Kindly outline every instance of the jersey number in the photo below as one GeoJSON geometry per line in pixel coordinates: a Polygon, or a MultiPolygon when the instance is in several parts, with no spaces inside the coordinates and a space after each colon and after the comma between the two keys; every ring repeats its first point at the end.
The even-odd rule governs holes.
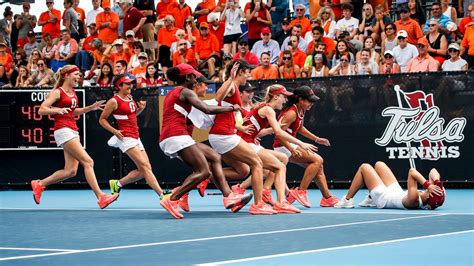
{"type": "Polygon", "coordinates": [[[75,109],[77,106],[77,102],[75,98],[72,98],[71,101],[71,109],[75,109]]]}
{"type": "Polygon", "coordinates": [[[132,102],[130,102],[129,105],[130,109],[132,113],[136,111],[136,107],[134,103],[132,102]]]}

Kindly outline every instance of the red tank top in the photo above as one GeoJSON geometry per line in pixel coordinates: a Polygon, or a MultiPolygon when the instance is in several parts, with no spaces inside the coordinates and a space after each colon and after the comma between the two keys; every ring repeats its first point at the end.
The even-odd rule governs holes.
{"type": "MultiPolygon", "coordinates": [[[[235,119],[234,112],[225,112],[227,113],[216,114],[214,124],[211,128],[209,134],[226,135],[231,135],[235,134],[235,119]]],[[[217,104],[220,106],[231,106],[235,104],[242,106],[242,103],[239,90],[235,87],[235,92],[232,96],[224,98],[225,99],[217,104]]]]}
{"type": "Polygon", "coordinates": [[[136,113],[138,108],[136,103],[133,99],[131,95],[127,95],[127,99],[122,99],[120,96],[116,95],[113,97],[117,102],[117,109],[112,113],[117,122],[119,130],[121,130],[124,137],[128,137],[136,139],[140,138],[139,137],[139,131],[137,121],[137,117],[136,113]]]}
{"type": "Polygon", "coordinates": [[[160,137],[160,142],[170,137],[176,136],[189,135],[187,122],[187,117],[191,109],[191,105],[183,102],[179,99],[181,91],[185,88],[181,86],[176,86],[172,91],[168,93],[164,100],[163,113],[163,120],[161,132],[160,137]]]}
{"type": "MultiPolygon", "coordinates": [[[[281,112],[278,118],[279,122],[283,118],[284,114],[289,111],[294,111],[297,115],[295,121],[292,122],[286,130],[287,132],[288,133],[294,137],[296,137],[297,134],[303,124],[304,118],[304,111],[300,114],[297,109],[296,105],[292,105],[291,107],[281,112]]],[[[275,138],[273,145],[273,147],[280,147],[282,146],[279,142],[277,138],[275,138]]]]}
{"type": "Polygon", "coordinates": [[[248,116],[245,116],[249,119],[244,123],[244,126],[251,125],[253,125],[255,129],[251,134],[246,134],[240,130],[237,134],[245,141],[249,143],[255,143],[255,140],[260,131],[268,126],[268,119],[266,118],[262,118],[258,113],[261,108],[266,106],[266,104],[260,104],[260,105],[256,107],[249,112],[248,116]]]}
{"type": "Polygon", "coordinates": [[[69,108],[72,110],[66,114],[58,114],[54,115],[54,130],[58,130],[58,129],[67,127],[73,130],[78,131],[78,129],[74,115],[74,111],[78,106],[78,99],[74,89],[72,89],[72,96],[67,95],[61,87],[56,89],[60,91],[60,99],[51,106],[59,108],[69,108]]]}

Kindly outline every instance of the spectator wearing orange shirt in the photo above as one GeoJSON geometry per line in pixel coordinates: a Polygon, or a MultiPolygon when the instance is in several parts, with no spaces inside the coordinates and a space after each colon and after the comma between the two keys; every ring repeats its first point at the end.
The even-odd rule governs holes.
{"type": "Polygon", "coordinates": [[[327,59],[332,59],[336,49],[335,50],[335,45],[333,40],[327,37],[324,37],[324,29],[320,26],[314,26],[312,30],[313,37],[313,41],[308,44],[308,49],[306,53],[311,54],[314,49],[313,48],[315,44],[321,42],[325,44],[325,48],[324,53],[327,59]]]}
{"type": "Polygon", "coordinates": [[[54,40],[55,39],[59,38],[61,34],[60,31],[60,24],[61,12],[58,10],[53,8],[54,6],[54,1],[52,0],[46,0],[46,4],[48,9],[49,10],[42,13],[41,14],[38,21],[38,26],[42,26],[42,38],[48,31],[54,40]]]}
{"type": "Polygon", "coordinates": [[[228,1],[226,0],[218,0],[218,1],[214,10],[214,12],[218,13],[223,11],[225,9],[225,5],[226,5],[228,1]]]}
{"type": "Polygon", "coordinates": [[[175,19],[170,15],[168,15],[163,19],[165,26],[160,29],[158,33],[158,47],[157,60],[162,66],[167,68],[172,66],[170,50],[172,43],[176,41],[176,31],[179,29],[174,26],[175,19]]]}
{"type": "Polygon", "coordinates": [[[243,39],[242,38],[239,42],[238,47],[238,52],[233,55],[233,60],[235,60],[241,58],[248,62],[249,64],[253,65],[257,65],[259,64],[258,57],[249,50],[249,44],[247,40],[243,39]]]}
{"type": "Polygon", "coordinates": [[[157,4],[156,9],[156,14],[158,15],[158,19],[162,19],[166,17],[165,16],[169,14],[168,10],[170,5],[176,2],[176,0],[162,0],[157,4]]]}
{"type": "Polygon", "coordinates": [[[112,12],[111,13],[110,2],[105,2],[104,0],[103,7],[104,11],[96,15],[96,23],[99,33],[98,32],[99,37],[104,43],[109,45],[113,43],[118,37],[118,26],[120,18],[116,13],[112,12]]]}
{"type": "Polygon", "coordinates": [[[290,50],[286,50],[282,52],[282,66],[280,66],[279,70],[280,78],[286,79],[295,78],[299,78],[301,77],[300,68],[297,64],[294,63],[292,53],[290,50]]]}
{"type": "Polygon", "coordinates": [[[203,22],[206,22],[206,24],[208,20],[207,19],[209,13],[213,11],[216,7],[216,5],[215,0],[204,0],[201,2],[197,4],[199,5],[196,6],[194,14],[197,18],[197,22],[199,25],[203,22]]]}
{"type": "Polygon", "coordinates": [[[188,48],[188,43],[186,40],[182,39],[178,41],[177,46],[177,50],[173,55],[173,67],[177,66],[179,64],[185,63],[190,65],[194,67],[198,64],[197,63],[194,51],[190,48],[188,48]]]}
{"type": "MultiPolygon", "coordinates": [[[[468,63],[469,70],[474,68],[474,26],[471,26],[466,28],[465,33],[463,39],[461,43],[461,55],[468,63]]],[[[471,9],[470,14],[474,13],[473,9],[472,11],[471,9]]]]}
{"type": "Polygon", "coordinates": [[[415,45],[416,45],[418,39],[422,38],[423,37],[423,33],[419,24],[414,20],[410,18],[410,12],[407,6],[402,6],[400,9],[400,19],[395,22],[396,27],[398,31],[402,30],[406,31],[408,35],[407,39],[408,43],[415,45]]]}
{"type": "Polygon", "coordinates": [[[253,80],[278,79],[278,69],[274,66],[270,64],[270,53],[268,52],[262,52],[260,58],[261,65],[252,70],[251,74],[253,80]]]}
{"type": "Polygon", "coordinates": [[[210,28],[210,33],[215,35],[219,41],[219,49],[222,50],[224,45],[224,36],[225,26],[225,22],[219,21],[219,15],[213,12],[208,15],[208,21],[210,28]]]}
{"type": "Polygon", "coordinates": [[[146,77],[147,66],[148,62],[148,57],[147,53],[143,52],[142,52],[138,55],[139,65],[134,68],[131,72],[132,75],[135,76],[137,84],[138,84],[139,88],[141,84],[146,77]]]}
{"type": "Polygon", "coordinates": [[[296,14],[296,18],[292,20],[290,24],[292,27],[297,24],[300,24],[302,27],[302,36],[305,36],[307,31],[308,32],[311,31],[311,24],[309,19],[305,17],[306,7],[302,4],[298,4],[295,6],[296,14]]]}
{"type": "Polygon", "coordinates": [[[412,59],[407,63],[407,67],[406,72],[410,73],[425,72],[434,72],[438,71],[440,66],[439,62],[429,55],[428,52],[429,42],[424,36],[417,41],[418,56],[412,59]]]}
{"type": "MultiPolygon", "coordinates": [[[[301,69],[303,68],[306,60],[307,54],[302,51],[298,48],[298,43],[299,41],[297,36],[291,36],[290,39],[288,46],[288,50],[291,52],[292,56],[292,61],[301,69]]],[[[283,51],[280,56],[281,59],[284,55],[283,51]]]]}
{"type": "Polygon", "coordinates": [[[81,71],[85,72],[85,71],[90,69],[92,65],[93,61],[93,57],[92,56],[95,49],[93,46],[93,43],[94,39],[98,38],[97,30],[96,25],[95,23],[91,23],[88,27],[89,31],[89,36],[85,39],[83,43],[82,50],[79,50],[75,58],[75,65],[79,67],[81,71]]]}
{"type": "Polygon", "coordinates": [[[12,54],[7,53],[7,49],[8,47],[6,42],[2,41],[0,41],[0,86],[2,86],[10,83],[10,79],[13,72],[13,59],[11,55],[12,54]]]}
{"type": "MultiPolygon", "coordinates": [[[[108,47],[106,51],[104,53],[104,57],[101,61],[112,62],[111,65],[116,65],[117,62],[122,60],[126,62],[126,65],[128,65],[128,63],[131,57],[131,53],[128,49],[124,49],[124,43],[123,39],[118,39],[111,45],[113,46],[108,47]],[[111,52],[112,49],[115,49],[115,52],[111,52]]],[[[125,66],[125,70],[126,68],[127,66],[125,66]]]]}
{"type": "Polygon", "coordinates": [[[219,46],[217,38],[212,34],[209,33],[209,26],[207,22],[202,22],[200,25],[200,35],[197,40],[195,47],[195,51],[198,67],[203,68],[205,60],[207,60],[207,66],[209,71],[209,75],[211,79],[216,73],[215,70],[215,66],[219,59],[219,46]]]}
{"type": "Polygon", "coordinates": [[[200,33],[195,24],[194,19],[192,16],[188,16],[190,17],[186,17],[184,24],[184,29],[186,33],[186,38],[191,44],[194,48],[195,43],[197,39],[200,35],[200,33]]]}
{"type": "Polygon", "coordinates": [[[184,29],[184,25],[186,17],[192,16],[192,10],[190,6],[185,3],[185,0],[179,0],[179,2],[173,2],[169,4],[168,9],[168,13],[174,17],[175,21],[175,25],[177,28],[184,29]]]}

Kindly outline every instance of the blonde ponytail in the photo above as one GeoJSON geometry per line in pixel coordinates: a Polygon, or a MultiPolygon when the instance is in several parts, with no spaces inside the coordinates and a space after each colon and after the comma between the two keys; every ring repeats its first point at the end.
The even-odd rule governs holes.
{"type": "Polygon", "coordinates": [[[66,75],[76,71],[76,70],[79,71],[78,67],[74,65],[66,65],[58,69],[58,71],[54,74],[54,78],[56,81],[54,88],[58,88],[62,86],[63,86],[65,79],[66,75]]]}

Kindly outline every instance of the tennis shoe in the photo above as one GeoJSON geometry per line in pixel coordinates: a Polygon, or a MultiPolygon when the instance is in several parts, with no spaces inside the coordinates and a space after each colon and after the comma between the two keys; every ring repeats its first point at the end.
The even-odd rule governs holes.
{"type": "Polygon", "coordinates": [[[281,203],[276,202],[273,208],[278,213],[289,214],[298,213],[302,212],[299,209],[292,205],[287,201],[286,200],[281,203]]]}
{"type": "Polygon", "coordinates": [[[371,195],[369,193],[364,199],[364,200],[359,203],[358,206],[361,207],[375,207],[377,206],[373,203],[373,199],[369,196],[371,195]]]}
{"type": "Polygon", "coordinates": [[[233,192],[226,197],[223,197],[223,199],[224,207],[227,209],[232,209],[236,206],[239,205],[240,207],[237,211],[241,209],[243,207],[252,199],[253,195],[253,194],[250,193],[246,194],[237,194],[233,192]]]}
{"type": "Polygon", "coordinates": [[[291,191],[291,189],[288,194],[286,196],[286,201],[287,201],[291,204],[292,204],[297,200],[292,196],[291,191]]]}
{"type": "Polygon", "coordinates": [[[174,218],[178,219],[182,219],[184,216],[179,212],[179,208],[178,207],[179,201],[172,201],[170,198],[171,194],[169,195],[167,195],[160,201],[160,205],[171,214],[174,218]]]}
{"type": "Polygon", "coordinates": [[[272,190],[270,189],[263,189],[262,194],[262,200],[266,203],[272,206],[274,206],[276,202],[275,201],[272,196],[272,190]]]}
{"type": "Polygon", "coordinates": [[[111,179],[113,180],[109,180],[109,184],[111,193],[113,195],[117,193],[120,193],[121,187],[119,187],[117,183],[118,183],[118,180],[111,179]]]}
{"type": "Polygon", "coordinates": [[[231,188],[232,191],[237,194],[243,194],[241,195],[245,194],[245,192],[246,190],[242,188],[241,188],[240,184],[235,184],[237,185],[233,185],[231,188]]]}
{"type": "Polygon", "coordinates": [[[336,197],[331,195],[332,196],[328,198],[322,197],[320,202],[320,206],[323,207],[334,207],[334,205],[340,200],[336,197]]]}
{"type": "Polygon", "coordinates": [[[296,188],[290,190],[290,195],[294,198],[302,205],[307,208],[311,208],[311,205],[308,200],[307,194],[307,190],[302,190],[298,188],[296,188]]]}
{"type": "Polygon", "coordinates": [[[31,181],[31,184],[33,192],[34,202],[35,200],[36,204],[40,204],[40,199],[44,190],[45,190],[45,187],[40,184],[40,180],[35,180],[31,181]]]}
{"type": "Polygon", "coordinates": [[[102,194],[98,201],[98,204],[101,209],[103,209],[107,207],[109,205],[115,201],[116,201],[120,194],[118,193],[117,193],[113,195],[106,194],[102,194]]]}
{"type": "Polygon", "coordinates": [[[354,203],[352,198],[347,200],[345,195],[343,198],[339,200],[339,202],[334,205],[334,208],[354,208],[354,203]]]}
{"type": "Polygon", "coordinates": [[[253,215],[268,215],[277,214],[277,211],[276,211],[269,205],[262,201],[257,205],[254,203],[252,204],[249,209],[249,213],[253,215]]]}
{"type": "Polygon", "coordinates": [[[205,195],[205,191],[210,181],[210,180],[211,179],[207,178],[206,179],[202,181],[202,182],[197,185],[198,191],[201,197],[204,197],[205,195]]]}

